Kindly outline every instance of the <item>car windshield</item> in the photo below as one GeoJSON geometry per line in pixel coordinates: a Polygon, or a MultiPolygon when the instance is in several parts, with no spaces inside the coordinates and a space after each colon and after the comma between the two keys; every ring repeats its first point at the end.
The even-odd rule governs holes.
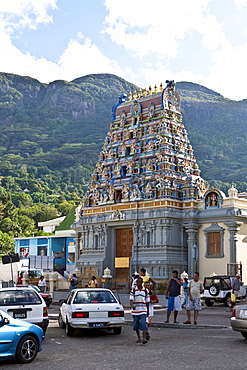
{"type": "Polygon", "coordinates": [[[225,278],[214,277],[210,278],[205,278],[204,281],[204,287],[205,289],[209,289],[211,285],[215,285],[218,286],[219,289],[231,289],[231,283],[230,278],[225,278]]]}
{"type": "Polygon", "coordinates": [[[30,289],[31,290],[8,290],[0,291],[0,306],[16,305],[23,304],[38,304],[42,303],[42,301],[39,295],[34,290],[30,289]]]}
{"type": "Polygon", "coordinates": [[[112,294],[111,292],[105,291],[78,291],[74,299],[74,304],[84,304],[93,303],[91,304],[98,303],[118,303],[116,299],[112,294]]]}

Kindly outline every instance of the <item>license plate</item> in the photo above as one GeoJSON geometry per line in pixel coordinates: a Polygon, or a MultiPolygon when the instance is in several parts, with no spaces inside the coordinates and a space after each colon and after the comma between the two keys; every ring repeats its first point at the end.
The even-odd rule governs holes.
{"type": "Polygon", "coordinates": [[[17,319],[23,319],[27,318],[27,313],[25,312],[14,312],[13,317],[17,319]]]}
{"type": "Polygon", "coordinates": [[[101,328],[108,327],[108,324],[106,323],[89,323],[89,327],[92,328],[101,328]]]}

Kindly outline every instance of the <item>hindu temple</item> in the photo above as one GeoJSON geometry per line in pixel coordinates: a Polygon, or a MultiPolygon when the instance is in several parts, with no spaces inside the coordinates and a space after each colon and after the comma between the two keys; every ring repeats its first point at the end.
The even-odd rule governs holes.
{"type": "MultiPolygon", "coordinates": [[[[184,125],[180,107],[180,99],[174,81],[166,81],[166,87],[161,84],[157,87],[132,92],[119,96],[118,101],[112,108],[112,121],[84,199],[84,204],[80,212],[79,218],[73,227],[77,234],[77,265],[82,275],[91,274],[102,277],[105,267],[109,268],[116,284],[124,285],[128,283],[133,272],[143,267],[157,280],[170,277],[172,270],[185,271],[190,275],[196,270],[201,269],[207,257],[210,261],[210,269],[217,269],[219,258],[225,258],[222,265],[226,266],[228,262],[236,263],[236,238],[241,226],[247,222],[247,211],[235,212],[236,202],[230,199],[239,199],[234,188],[227,198],[219,189],[208,189],[200,175],[200,171],[184,125]],[[229,233],[228,241],[226,249],[226,237],[229,233]]],[[[247,210],[246,200],[241,200],[241,206],[247,210]]]]}

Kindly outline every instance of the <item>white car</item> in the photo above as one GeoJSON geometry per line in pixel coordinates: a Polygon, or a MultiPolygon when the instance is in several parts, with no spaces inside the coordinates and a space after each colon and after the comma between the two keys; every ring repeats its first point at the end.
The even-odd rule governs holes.
{"type": "Polygon", "coordinates": [[[34,289],[26,287],[9,287],[0,289],[0,309],[16,319],[20,319],[37,325],[41,327],[45,333],[49,323],[48,316],[48,310],[46,304],[43,299],[34,289]]]}
{"type": "Polygon", "coordinates": [[[124,309],[110,289],[92,288],[86,288],[84,289],[76,289],[72,290],[60,308],[60,311],[58,319],[59,327],[66,327],[66,333],[69,337],[73,335],[75,329],[112,329],[115,334],[120,334],[125,321],[124,316],[124,309]]]}

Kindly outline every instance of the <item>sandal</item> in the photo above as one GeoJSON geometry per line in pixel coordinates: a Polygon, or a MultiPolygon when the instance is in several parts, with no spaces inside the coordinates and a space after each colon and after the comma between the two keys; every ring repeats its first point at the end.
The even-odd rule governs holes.
{"type": "Polygon", "coordinates": [[[198,322],[194,321],[194,325],[197,325],[197,323],[198,322]]]}
{"type": "Polygon", "coordinates": [[[174,321],[174,323],[178,324],[180,322],[174,321]]]}
{"type": "Polygon", "coordinates": [[[165,323],[169,323],[169,321],[165,321],[165,323]]]}
{"type": "Polygon", "coordinates": [[[139,339],[135,342],[137,343],[141,343],[141,340],[139,339]]]}
{"type": "Polygon", "coordinates": [[[183,324],[191,324],[191,321],[190,321],[186,320],[188,321],[183,322],[183,324]]]}
{"type": "Polygon", "coordinates": [[[142,340],[144,341],[141,343],[146,344],[148,343],[147,340],[142,340]]]}

